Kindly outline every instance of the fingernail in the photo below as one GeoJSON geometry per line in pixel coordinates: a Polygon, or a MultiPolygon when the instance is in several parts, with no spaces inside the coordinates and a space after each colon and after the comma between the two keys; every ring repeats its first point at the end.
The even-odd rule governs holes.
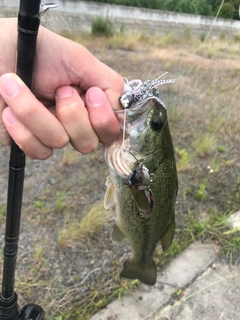
{"type": "Polygon", "coordinates": [[[103,102],[103,97],[102,90],[98,88],[91,88],[91,90],[87,92],[87,100],[88,104],[94,107],[97,107],[102,106],[103,102]]]}
{"type": "Polygon", "coordinates": [[[10,97],[11,98],[15,97],[19,92],[20,91],[20,87],[19,84],[16,79],[14,75],[6,74],[0,77],[0,87],[6,95],[10,97]]]}
{"type": "Polygon", "coordinates": [[[64,86],[66,87],[62,87],[57,90],[56,95],[56,99],[60,99],[59,100],[64,98],[71,97],[73,95],[73,91],[72,87],[68,86],[64,86]]]}
{"type": "Polygon", "coordinates": [[[19,121],[17,119],[9,107],[6,108],[5,108],[3,112],[3,116],[4,120],[5,120],[11,124],[14,124],[19,121]]]}

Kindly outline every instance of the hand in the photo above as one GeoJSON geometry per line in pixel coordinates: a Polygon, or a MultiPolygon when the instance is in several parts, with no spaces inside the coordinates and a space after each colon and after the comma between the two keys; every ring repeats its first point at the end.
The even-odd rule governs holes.
{"type": "Polygon", "coordinates": [[[0,54],[0,108],[0,137],[5,143],[10,144],[9,133],[22,150],[31,158],[44,159],[50,157],[54,148],[63,148],[69,141],[75,149],[83,153],[88,153],[94,150],[100,142],[104,144],[110,144],[116,139],[120,129],[113,110],[120,108],[118,100],[123,90],[123,80],[121,76],[95,58],[87,49],[80,45],[41,27],[39,33],[33,87],[34,96],[21,80],[14,74],[5,72],[14,72],[15,65],[17,30],[16,19],[0,19],[1,30],[9,30],[0,36],[5,51],[0,54]]]}

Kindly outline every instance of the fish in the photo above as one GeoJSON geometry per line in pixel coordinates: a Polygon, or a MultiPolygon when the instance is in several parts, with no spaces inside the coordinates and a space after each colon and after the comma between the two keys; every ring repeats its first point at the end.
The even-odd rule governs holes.
{"type": "Polygon", "coordinates": [[[109,146],[105,146],[104,157],[108,166],[109,174],[106,181],[107,190],[104,199],[104,207],[107,209],[115,205],[116,217],[111,237],[114,242],[120,242],[126,239],[131,243],[131,257],[124,262],[120,276],[129,279],[137,279],[144,284],[152,286],[156,283],[157,274],[154,254],[157,246],[160,241],[164,252],[171,245],[175,231],[175,205],[178,187],[178,181],[174,149],[167,117],[167,109],[160,96],[158,86],[169,83],[175,83],[174,79],[162,80],[165,73],[156,79],[143,82],[139,80],[125,80],[124,94],[119,98],[123,109],[114,111],[120,123],[121,132],[118,138],[109,146]]]}

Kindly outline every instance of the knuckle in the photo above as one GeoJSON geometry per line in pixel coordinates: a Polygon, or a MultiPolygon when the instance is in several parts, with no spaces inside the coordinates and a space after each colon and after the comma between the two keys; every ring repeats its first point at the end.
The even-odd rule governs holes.
{"type": "Polygon", "coordinates": [[[26,137],[23,139],[18,139],[18,141],[16,142],[19,147],[26,155],[28,157],[34,160],[45,160],[52,156],[53,151],[51,148],[44,146],[33,147],[33,142],[31,138],[32,137],[26,137]]]}
{"type": "Polygon", "coordinates": [[[59,149],[63,148],[69,143],[69,139],[67,134],[63,135],[62,135],[56,138],[55,139],[52,143],[51,147],[54,148],[59,149]]]}
{"type": "Polygon", "coordinates": [[[79,104],[76,102],[74,101],[66,105],[63,105],[59,108],[57,108],[57,116],[59,120],[63,123],[67,124],[73,122],[71,121],[75,120],[77,115],[78,115],[79,109],[79,104]]]}
{"type": "Polygon", "coordinates": [[[29,104],[24,104],[26,105],[22,108],[17,108],[14,112],[16,116],[21,122],[23,121],[27,123],[32,120],[35,116],[36,112],[32,103],[27,103],[29,104]]]}
{"type": "Polygon", "coordinates": [[[30,158],[34,160],[45,160],[51,157],[53,153],[53,150],[49,148],[47,149],[45,149],[40,151],[40,149],[37,153],[33,152],[35,153],[31,152],[25,154],[30,158]]]}
{"type": "Polygon", "coordinates": [[[90,142],[86,143],[81,143],[81,145],[77,145],[73,143],[72,144],[73,147],[78,151],[84,154],[88,154],[96,150],[98,146],[99,142],[98,139],[95,139],[90,142]]]}
{"type": "Polygon", "coordinates": [[[109,128],[110,124],[111,126],[111,121],[108,119],[104,119],[99,118],[95,119],[92,119],[91,122],[92,127],[96,130],[101,130],[99,129],[103,130],[109,128]]]}

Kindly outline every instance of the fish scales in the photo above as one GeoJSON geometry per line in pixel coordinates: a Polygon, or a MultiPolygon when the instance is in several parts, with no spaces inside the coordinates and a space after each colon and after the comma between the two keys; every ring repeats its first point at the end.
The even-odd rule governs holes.
{"type": "MultiPolygon", "coordinates": [[[[133,109],[129,108],[129,112],[127,118],[127,134],[123,144],[128,147],[124,149],[121,137],[110,146],[105,149],[105,158],[109,167],[110,177],[108,181],[108,191],[105,200],[105,206],[108,207],[115,202],[116,208],[116,219],[112,234],[112,241],[121,241],[126,238],[130,242],[132,250],[130,259],[125,262],[121,276],[131,279],[137,279],[148,285],[154,285],[156,281],[156,267],[153,258],[158,242],[161,241],[163,249],[166,250],[172,242],[175,228],[175,223],[174,210],[177,193],[177,172],[172,141],[167,119],[167,112],[165,106],[159,97],[159,93],[154,90],[153,96],[146,101],[148,108],[141,113],[138,109],[137,117],[133,110],[137,103],[133,104],[133,109]],[[129,183],[129,174],[136,168],[140,167],[140,172],[143,164],[152,175],[150,186],[132,187],[129,183]],[[143,219],[136,214],[140,211],[150,211],[149,201],[145,194],[153,196],[153,208],[147,218],[143,219]]],[[[121,123],[123,117],[119,117],[121,123]]]]}

